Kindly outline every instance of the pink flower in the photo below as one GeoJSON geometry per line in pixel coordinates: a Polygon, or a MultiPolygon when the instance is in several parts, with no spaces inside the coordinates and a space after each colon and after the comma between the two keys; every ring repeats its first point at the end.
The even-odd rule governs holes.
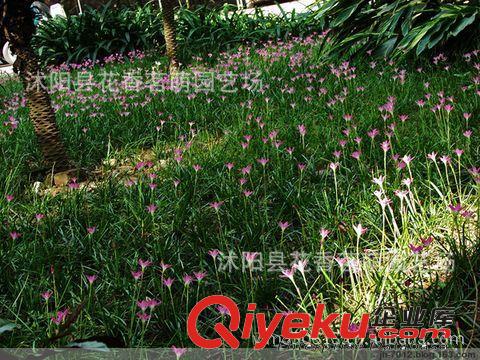
{"type": "Polygon", "coordinates": [[[174,279],[172,278],[165,278],[167,279],[163,279],[163,284],[169,288],[171,287],[174,281],[174,279]]]}
{"type": "Polygon", "coordinates": [[[372,139],[373,139],[379,134],[379,130],[375,128],[376,129],[373,129],[367,132],[367,135],[372,139]]]}
{"type": "Polygon", "coordinates": [[[306,131],[306,126],[303,124],[299,125],[298,126],[298,130],[301,136],[304,137],[306,135],[307,129],[306,131]]]}
{"type": "Polygon", "coordinates": [[[470,138],[472,134],[472,131],[471,130],[468,130],[464,131],[463,135],[467,138],[470,138]]]}
{"type": "Polygon", "coordinates": [[[385,179],[386,178],[382,175],[381,174],[378,178],[374,177],[373,178],[372,182],[379,186],[382,187],[385,179]]]}
{"type": "Polygon", "coordinates": [[[450,113],[454,108],[454,106],[450,104],[448,104],[444,106],[444,109],[448,112],[446,113],[450,113]]]}
{"type": "Polygon", "coordinates": [[[357,331],[358,331],[360,327],[359,326],[357,323],[351,323],[350,325],[349,323],[348,330],[352,332],[357,331]]]}
{"type": "Polygon", "coordinates": [[[303,276],[305,274],[305,270],[308,262],[307,260],[298,260],[298,262],[293,265],[294,268],[300,271],[300,272],[303,276]]]}
{"type": "Polygon", "coordinates": [[[69,312],[69,310],[68,308],[57,312],[56,316],[51,318],[51,321],[57,325],[60,325],[65,319],[69,312]]]}
{"type": "Polygon", "coordinates": [[[144,271],[140,270],[135,272],[133,270],[131,273],[132,275],[135,280],[139,280],[143,276],[143,272],[144,271]]]}
{"type": "Polygon", "coordinates": [[[253,264],[253,263],[255,259],[259,254],[255,252],[244,252],[243,255],[245,259],[249,265],[253,264]]]}
{"type": "Polygon", "coordinates": [[[139,259],[138,262],[139,266],[141,267],[142,271],[146,270],[144,269],[152,265],[152,262],[148,260],[139,259]]]}
{"type": "Polygon", "coordinates": [[[259,158],[261,159],[257,159],[257,163],[258,161],[262,166],[266,166],[266,165],[269,161],[269,159],[267,158],[259,158]]]}
{"type": "Polygon", "coordinates": [[[432,152],[432,153],[427,154],[427,158],[434,162],[436,161],[437,152],[436,154],[436,152],[432,152]]]}
{"type": "Polygon", "coordinates": [[[77,183],[77,179],[76,178],[72,178],[70,183],[68,185],[69,188],[72,189],[79,189],[80,185],[77,183]]]}
{"type": "Polygon", "coordinates": [[[227,307],[226,307],[222,305],[217,305],[216,307],[218,311],[219,311],[221,315],[230,315],[230,313],[227,307]]]}
{"type": "Polygon", "coordinates": [[[445,166],[451,163],[451,158],[449,156],[445,155],[440,157],[440,160],[445,166]]]}
{"type": "Polygon", "coordinates": [[[91,235],[95,233],[96,231],[96,227],[87,227],[87,233],[91,235]]]}
{"type": "Polygon", "coordinates": [[[226,166],[228,170],[232,170],[234,166],[234,163],[230,163],[232,162],[228,163],[224,166],[226,166]]]}
{"type": "Polygon", "coordinates": [[[320,235],[322,238],[322,240],[324,240],[329,236],[330,232],[330,230],[323,228],[320,231],[320,235]]]}
{"type": "Polygon", "coordinates": [[[96,275],[86,275],[86,277],[90,285],[91,285],[97,280],[98,276],[96,275]]]}
{"type": "Polygon", "coordinates": [[[11,232],[10,233],[10,237],[13,239],[11,240],[16,240],[20,238],[21,236],[21,234],[15,231],[11,232]]]}
{"type": "Polygon", "coordinates": [[[385,198],[379,198],[378,201],[382,208],[383,209],[385,209],[388,205],[392,203],[392,200],[387,197],[383,197],[385,198]]]}
{"type": "Polygon", "coordinates": [[[288,221],[287,222],[283,222],[279,221],[278,224],[282,231],[283,233],[290,225],[288,221]]]}
{"type": "Polygon", "coordinates": [[[340,164],[337,162],[332,162],[329,164],[329,168],[333,171],[337,171],[336,170],[339,166],[340,164]]]}
{"type": "Polygon", "coordinates": [[[355,151],[351,154],[351,157],[357,160],[359,160],[361,155],[361,151],[359,150],[355,151]]]}
{"type": "Polygon", "coordinates": [[[14,196],[12,195],[7,194],[6,197],[7,202],[10,202],[14,200],[14,196]]]}
{"type": "Polygon", "coordinates": [[[193,281],[193,277],[190,275],[186,274],[183,276],[183,280],[186,286],[189,286],[193,281]]]}
{"type": "Polygon", "coordinates": [[[291,280],[292,281],[294,281],[294,274],[296,269],[297,268],[293,267],[289,269],[283,269],[282,271],[282,275],[280,275],[280,277],[287,278],[291,280]]]}
{"type": "Polygon", "coordinates": [[[172,265],[164,263],[163,260],[160,263],[160,265],[162,269],[163,272],[172,267],[172,265]]]}
{"type": "Polygon", "coordinates": [[[381,142],[381,147],[384,152],[387,152],[390,148],[390,142],[388,140],[381,142]]]}
{"type": "Polygon", "coordinates": [[[145,323],[146,322],[150,320],[151,319],[151,315],[150,315],[146,313],[140,313],[140,312],[136,314],[139,319],[143,322],[145,323]]]}
{"type": "Polygon", "coordinates": [[[142,301],[137,301],[137,306],[143,311],[141,312],[145,312],[145,311],[149,306],[149,304],[148,300],[140,300],[142,301]]]}
{"type": "Polygon", "coordinates": [[[176,356],[176,359],[178,359],[182,356],[187,352],[187,349],[185,348],[178,348],[174,346],[173,345],[171,349],[176,356]]]}
{"type": "Polygon", "coordinates": [[[200,165],[196,164],[197,165],[193,165],[193,168],[195,172],[197,172],[201,170],[202,168],[200,165]]]}
{"type": "Polygon", "coordinates": [[[46,301],[48,301],[53,294],[53,292],[49,290],[48,291],[41,293],[41,297],[46,301]]]}
{"type": "Polygon", "coordinates": [[[249,174],[252,168],[252,166],[250,165],[248,165],[243,168],[241,170],[242,175],[244,175],[249,174]]]}
{"type": "Polygon", "coordinates": [[[146,163],[145,165],[145,162],[141,161],[142,162],[138,162],[135,166],[135,170],[138,170],[136,171],[140,170],[145,167],[146,163]]]}
{"type": "Polygon", "coordinates": [[[358,224],[353,226],[354,229],[356,234],[357,234],[357,237],[360,237],[367,232],[368,229],[363,227],[361,223],[358,224]]]}
{"type": "Polygon", "coordinates": [[[213,250],[209,250],[208,253],[215,261],[216,257],[220,254],[220,251],[217,249],[211,249],[213,250]]]}
{"type": "Polygon", "coordinates": [[[207,273],[204,271],[200,271],[202,272],[195,272],[193,273],[197,281],[200,281],[206,277],[207,273]]]}
{"type": "Polygon", "coordinates": [[[149,299],[147,300],[146,300],[148,308],[151,310],[152,310],[156,309],[154,308],[161,304],[161,301],[159,301],[155,299],[149,299]]]}
{"type": "Polygon", "coordinates": [[[35,215],[35,217],[37,221],[42,221],[40,220],[44,219],[45,215],[40,213],[39,213],[35,215]]]}
{"type": "Polygon", "coordinates": [[[414,245],[410,243],[409,246],[409,247],[414,254],[416,254],[420,253],[423,249],[424,247],[420,245],[421,246],[414,246],[414,245]]]}
{"type": "Polygon", "coordinates": [[[431,244],[433,240],[433,237],[429,236],[428,238],[420,238],[421,241],[424,246],[427,246],[431,244]]]}
{"type": "Polygon", "coordinates": [[[410,164],[410,163],[413,159],[414,158],[409,155],[405,155],[402,159],[402,160],[406,165],[410,164]]]}
{"type": "Polygon", "coordinates": [[[344,264],[346,264],[348,260],[349,259],[345,258],[336,257],[334,258],[336,262],[337,262],[339,266],[343,268],[344,264]]]}
{"type": "Polygon", "coordinates": [[[209,203],[209,206],[217,211],[219,210],[220,206],[222,206],[224,203],[224,201],[219,201],[221,202],[213,202],[209,203]]]}
{"type": "Polygon", "coordinates": [[[410,187],[410,186],[413,182],[413,178],[406,178],[402,180],[401,183],[408,187],[410,187]]]}
{"type": "Polygon", "coordinates": [[[151,205],[146,206],[147,211],[151,214],[152,214],[156,211],[157,207],[157,206],[153,204],[149,204],[151,205]]]}
{"type": "Polygon", "coordinates": [[[297,165],[298,169],[302,172],[305,170],[306,166],[306,164],[302,163],[298,163],[297,165]]]}
{"type": "Polygon", "coordinates": [[[245,196],[246,197],[250,197],[253,193],[253,191],[249,190],[244,190],[243,193],[245,196]]]}
{"type": "Polygon", "coordinates": [[[455,154],[459,157],[464,153],[464,151],[460,149],[459,150],[458,148],[454,150],[455,154]]]}
{"type": "Polygon", "coordinates": [[[278,149],[282,146],[280,145],[283,145],[284,142],[282,141],[275,141],[274,144],[275,148],[278,149]]]}
{"type": "Polygon", "coordinates": [[[449,207],[451,211],[456,213],[460,212],[463,208],[460,203],[456,204],[457,205],[450,204],[449,207]]]}

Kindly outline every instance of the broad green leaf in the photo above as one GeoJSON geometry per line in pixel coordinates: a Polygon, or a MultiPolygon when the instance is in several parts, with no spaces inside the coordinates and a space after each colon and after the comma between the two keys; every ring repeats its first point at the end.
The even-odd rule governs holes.
{"type": "Polygon", "coordinates": [[[106,352],[110,351],[106,344],[96,341],[88,341],[84,342],[73,342],[68,344],[67,347],[76,348],[89,349],[106,352]]]}
{"type": "Polygon", "coordinates": [[[474,22],[477,15],[477,12],[476,12],[469,17],[462,19],[459,24],[451,33],[454,37],[458,35],[461,32],[468,26],[472,24],[474,22]]]}
{"type": "Polygon", "coordinates": [[[332,21],[331,25],[332,27],[336,27],[344,23],[357,9],[361,3],[360,1],[359,1],[344,10],[332,21]]]}
{"type": "Polygon", "coordinates": [[[376,52],[377,55],[380,56],[385,57],[387,56],[394,50],[396,42],[397,42],[398,38],[397,36],[394,37],[388,40],[379,46],[376,52]]]}
{"type": "Polygon", "coordinates": [[[18,327],[16,326],[18,325],[14,324],[2,319],[0,319],[0,335],[6,332],[8,332],[13,330],[18,327]]]}

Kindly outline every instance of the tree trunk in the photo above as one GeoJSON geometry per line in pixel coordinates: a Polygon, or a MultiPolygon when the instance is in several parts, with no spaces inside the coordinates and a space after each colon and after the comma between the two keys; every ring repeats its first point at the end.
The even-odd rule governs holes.
{"type": "Polygon", "coordinates": [[[30,9],[31,1],[19,0],[6,0],[4,6],[1,27],[6,40],[10,42],[12,51],[18,57],[14,65],[22,80],[29,110],[30,118],[34,125],[35,131],[44,160],[49,167],[54,167],[56,171],[68,170],[70,163],[64,147],[56,121],[49,94],[41,74],[37,58],[30,46],[30,42],[34,32],[33,15],[30,9]]]}
{"type": "Polygon", "coordinates": [[[177,51],[176,32],[175,25],[174,12],[176,5],[176,0],[161,0],[163,18],[164,28],[164,32],[166,47],[166,53],[169,59],[170,63],[170,72],[173,73],[177,72],[179,68],[179,62],[177,56],[177,51]]]}

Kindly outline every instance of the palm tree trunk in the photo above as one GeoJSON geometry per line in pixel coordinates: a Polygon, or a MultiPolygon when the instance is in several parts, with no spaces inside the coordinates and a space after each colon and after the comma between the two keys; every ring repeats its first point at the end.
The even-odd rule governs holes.
{"type": "Polygon", "coordinates": [[[169,59],[170,63],[170,72],[173,73],[177,72],[179,68],[179,63],[177,55],[177,51],[176,32],[175,25],[174,12],[176,5],[176,0],[161,0],[164,28],[164,32],[166,47],[166,53],[169,59]]]}
{"type": "Polygon", "coordinates": [[[31,121],[33,122],[35,131],[44,160],[49,167],[54,167],[56,171],[68,170],[70,163],[64,147],[56,121],[49,94],[41,75],[39,63],[31,47],[30,42],[34,32],[33,15],[30,9],[31,1],[19,0],[6,0],[4,6],[1,22],[2,32],[11,45],[12,52],[18,57],[14,65],[22,79],[31,121]]]}
{"type": "Polygon", "coordinates": [[[64,147],[56,121],[55,114],[51,104],[50,96],[44,83],[41,78],[40,71],[35,55],[30,48],[16,49],[16,52],[18,65],[17,65],[25,91],[30,117],[34,125],[36,135],[45,161],[49,167],[54,166],[56,170],[60,171],[68,169],[70,164],[64,147]]]}

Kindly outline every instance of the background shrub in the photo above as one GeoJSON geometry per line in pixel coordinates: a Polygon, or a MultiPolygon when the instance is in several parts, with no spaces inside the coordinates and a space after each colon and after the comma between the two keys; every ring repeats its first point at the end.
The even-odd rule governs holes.
{"type": "Polygon", "coordinates": [[[402,0],[391,1],[383,0],[327,0],[315,11],[317,19],[321,22],[322,26],[331,28],[336,36],[335,46],[331,50],[332,55],[346,54],[353,55],[362,50],[375,50],[376,56],[402,56],[413,53],[420,54],[427,50],[438,49],[447,45],[450,51],[471,48],[476,45],[480,31],[480,9],[478,0],[452,1],[402,0]]]}
{"type": "Polygon", "coordinates": [[[64,62],[74,62],[78,63],[86,59],[95,60],[116,53],[126,53],[136,49],[146,49],[163,44],[162,30],[163,26],[161,15],[150,6],[135,9],[123,8],[115,10],[106,5],[98,10],[87,8],[83,14],[71,16],[65,19],[57,17],[41,24],[34,39],[34,45],[40,58],[47,64],[56,64],[64,62]]]}
{"type": "MultiPolygon", "coordinates": [[[[45,64],[80,62],[87,59],[96,60],[115,53],[127,53],[133,50],[148,50],[154,48],[162,48],[164,44],[162,15],[152,4],[134,9],[126,8],[115,9],[105,5],[99,9],[87,8],[83,14],[70,16],[66,19],[58,18],[42,23],[34,40],[34,45],[40,57],[45,64]]],[[[200,7],[190,10],[182,6],[177,12],[177,35],[180,45],[181,57],[185,58],[193,54],[225,50],[236,44],[243,42],[254,42],[274,38],[287,38],[293,35],[304,35],[318,28],[318,22],[313,16],[304,14],[284,14],[283,16],[265,15],[259,10],[251,16],[233,11],[235,6],[226,5],[221,8],[214,9],[206,7],[200,7]]]]}

